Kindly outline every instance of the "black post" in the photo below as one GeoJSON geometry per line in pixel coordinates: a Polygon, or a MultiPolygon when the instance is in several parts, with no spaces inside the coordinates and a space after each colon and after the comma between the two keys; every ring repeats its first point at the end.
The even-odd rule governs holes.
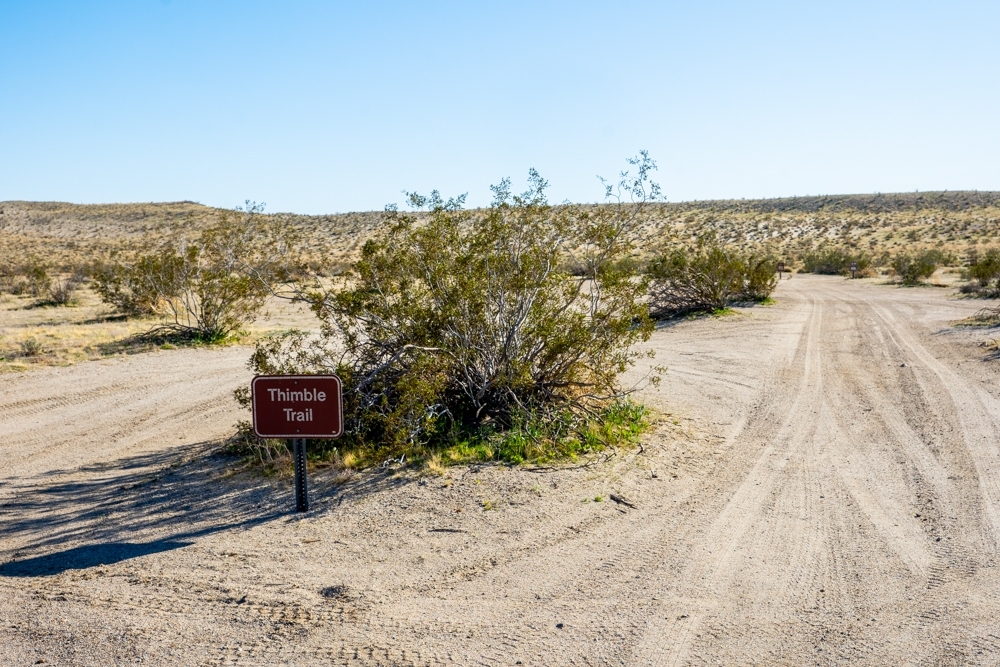
{"type": "Polygon", "coordinates": [[[296,438],[292,440],[295,468],[295,480],[296,512],[305,512],[309,510],[306,473],[306,439],[296,438]]]}

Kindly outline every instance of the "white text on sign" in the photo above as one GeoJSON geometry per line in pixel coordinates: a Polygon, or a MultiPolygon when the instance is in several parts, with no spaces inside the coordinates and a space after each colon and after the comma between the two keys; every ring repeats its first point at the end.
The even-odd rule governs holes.
{"type": "Polygon", "coordinates": [[[309,409],[302,411],[296,411],[290,408],[283,408],[286,416],[286,421],[313,421],[313,410],[309,409]]]}
{"type": "Polygon", "coordinates": [[[294,390],[283,390],[279,388],[268,388],[267,391],[269,392],[271,401],[283,402],[302,401],[325,401],[327,397],[324,391],[305,389],[293,391],[294,390]]]}

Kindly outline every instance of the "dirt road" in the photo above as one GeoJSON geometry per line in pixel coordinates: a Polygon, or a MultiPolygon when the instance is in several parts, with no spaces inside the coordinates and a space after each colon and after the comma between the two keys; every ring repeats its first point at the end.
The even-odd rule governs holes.
{"type": "Polygon", "coordinates": [[[831,278],[797,276],[778,287],[777,304],[731,317],[683,322],[657,331],[650,343],[670,370],[659,388],[643,390],[643,399],[665,415],[638,452],[618,455],[602,465],[544,473],[490,466],[455,469],[445,479],[392,469],[363,473],[344,483],[330,470],[312,472],[314,510],[293,517],[290,480],[227,475],[233,460],[209,453],[240,416],[228,394],[247,378],[245,349],[173,351],[0,377],[0,665],[71,665],[478,664],[501,665],[1000,665],[1000,372],[976,343],[988,334],[948,327],[984,304],[953,299],[942,289],[903,289],[831,278]]]}

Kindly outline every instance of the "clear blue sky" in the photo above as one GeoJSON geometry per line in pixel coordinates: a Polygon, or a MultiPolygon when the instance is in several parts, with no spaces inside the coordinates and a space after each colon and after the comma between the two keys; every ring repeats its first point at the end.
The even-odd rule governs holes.
{"type": "Polygon", "coordinates": [[[596,174],[612,176],[640,149],[646,148],[659,163],[658,177],[669,200],[949,189],[1000,189],[1000,2],[988,2],[344,2],[189,0],[58,1],[0,0],[0,199],[110,202],[191,200],[229,207],[248,199],[267,202],[267,210],[322,213],[377,209],[402,199],[401,190],[468,193],[472,205],[489,202],[489,185],[508,175],[519,185],[532,166],[550,180],[552,200],[595,201],[602,195],[596,174]]]}

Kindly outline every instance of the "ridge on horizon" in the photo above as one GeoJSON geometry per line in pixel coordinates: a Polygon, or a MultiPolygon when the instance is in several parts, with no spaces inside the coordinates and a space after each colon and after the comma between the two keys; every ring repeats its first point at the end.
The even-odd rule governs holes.
{"type": "MultiPolygon", "coordinates": [[[[854,210],[869,212],[894,211],[913,208],[922,209],[961,210],[973,208],[1000,206],[1000,191],[959,190],[809,195],[798,195],[781,197],[666,201],[654,204],[665,208],[685,210],[708,208],[723,211],[760,212],[800,212],[854,210]]],[[[0,200],[0,217],[5,206],[13,206],[51,211],[70,208],[94,209],[116,207],[140,208],[147,207],[194,207],[212,210],[225,209],[190,200],[163,202],[125,202],[80,204],[71,202],[54,201],[0,200]]],[[[273,215],[288,215],[305,218],[325,218],[346,215],[380,213],[382,208],[362,211],[349,211],[332,213],[306,214],[284,211],[267,212],[273,215]]],[[[571,205],[596,206],[602,202],[577,203],[565,202],[554,206],[571,205]]]]}

